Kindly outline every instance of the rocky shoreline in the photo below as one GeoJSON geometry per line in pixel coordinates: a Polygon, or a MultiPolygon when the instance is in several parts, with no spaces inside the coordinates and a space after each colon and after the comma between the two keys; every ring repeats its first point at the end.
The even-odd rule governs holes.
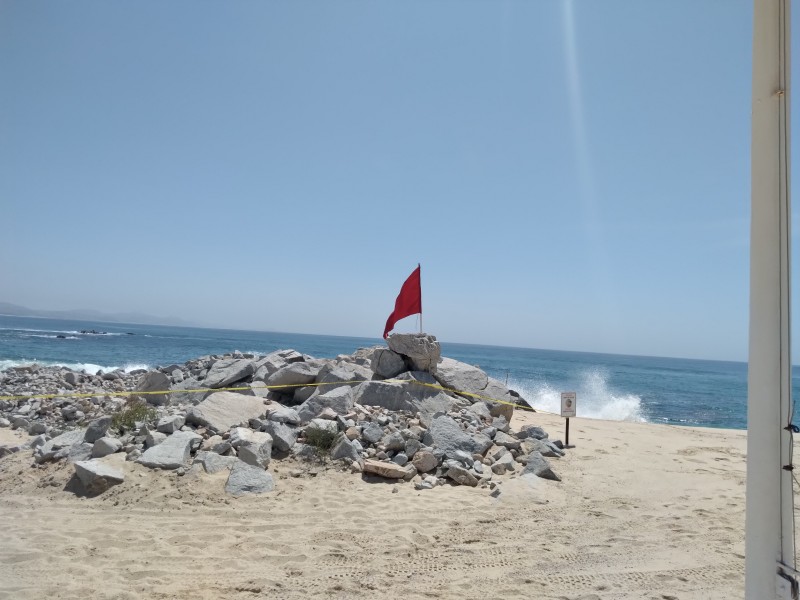
{"type": "Polygon", "coordinates": [[[269,469],[272,461],[294,460],[302,465],[344,469],[367,478],[378,477],[409,483],[420,490],[447,484],[485,488],[496,497],[505,478],[523,475],[561,481],[546,459],[564,456],[563,445],[538,426],[529,425],[516,432],[509,427],[514,408],[530,409],[519,395],[474,366],[443,357],[435,337],[427,334],[392,334],[386,346],[367,348],[331,359],[319,359],[288,349],[261,356],[236,352],[220,356],[207,356],[146,371],[89,374],[60,367],[24,366],[0,371],[0,395],[17,397],[0,401],[0,426],[26,431],[30,438],[21,444],[0,446],[0,457],[24,451],[31,452],[35,469],[57,460],[74,464],[74,478],[84,493],[94,496],[124,481],[124,474],[102,459],[119,452],[145,468],[172,471],[178,474],[229,471],[225,489],[230,495],[271,492],[275,484],[269,469]]]}

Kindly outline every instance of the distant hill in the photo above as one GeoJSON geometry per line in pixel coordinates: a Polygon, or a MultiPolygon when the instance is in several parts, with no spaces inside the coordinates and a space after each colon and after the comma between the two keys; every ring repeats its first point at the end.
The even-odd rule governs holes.
{"type": "Polygon", "coordinates": [[[139,313],[107,313],[100,311],[86,309],[68,310],[38,310],[0,301],[0,314],[14,316],[39,317],[59,319],[141,324],[158,325],[195,326],[197,324],[175,317],[160,317],[139,313]]]}

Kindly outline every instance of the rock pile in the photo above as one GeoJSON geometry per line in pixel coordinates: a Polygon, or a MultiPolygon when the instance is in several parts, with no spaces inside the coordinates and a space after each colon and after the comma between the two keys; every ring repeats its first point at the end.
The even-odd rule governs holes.
{"type": "Polygon", "coordinates": [[[28,398],[0,401],[0,425],[26,430],[31,437],[24,445],[0,448],[0,455],[30,448],[37,464],[63,459],[75,464],[76,476],[89,493],[98,493],[124,480],[124,475],[99,459],[123,451],[127,459],[148,468],[214,473],[229,469],[225,490],[232,495],[271,491],[275,484],[268,469],[272,460],[331,460],[354,473],[411,482],[419,490],[446,484],[488,487],[497,495],[500,478],[515,471],[559,481],[545,457],[563,457],[563,446],[539,427],[527,426],[517,433],[509,429],[514,406],[526,406],[520,396],[474,366],[440,356],[440,347],[433,335],[396,334],[389,337],[387,347],[367,348],[331,359],[317,359],[288,349],[261,356],[236,352],[222,356],[208,356],[148,371],[89,375],[62,368],[22,367],[0,372],[0,395],[64,394],[50,398],[28,398]],[[113,397],[113,393],[132,391],[130,398],[113,397]],[[89,394],[87,398],[73,398],[69,393],[89,394]]]}

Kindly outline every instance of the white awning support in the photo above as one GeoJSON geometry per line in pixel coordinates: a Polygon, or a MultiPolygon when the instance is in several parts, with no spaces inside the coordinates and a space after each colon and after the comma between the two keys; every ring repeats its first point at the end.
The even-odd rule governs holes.
{"type": "Polygon", "coordinates": [[[789,0],[754,0],[754,19],[752,90],[750,322],[748,388],[748,418],[745,588],[747,600],[796,597],[792,473],[792,433],[786,429],[792,417],[789,301],[790,295],[789,100],[789,73],[790,39],[789,0]]]}

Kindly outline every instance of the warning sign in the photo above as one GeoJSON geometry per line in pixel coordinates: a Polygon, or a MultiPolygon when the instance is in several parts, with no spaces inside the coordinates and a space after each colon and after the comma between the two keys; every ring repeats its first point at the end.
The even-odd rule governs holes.
{"type": "Polygon", "coordinates": [[[576,417],[576,392],[561,392],[561,417],[576,417]]]}

